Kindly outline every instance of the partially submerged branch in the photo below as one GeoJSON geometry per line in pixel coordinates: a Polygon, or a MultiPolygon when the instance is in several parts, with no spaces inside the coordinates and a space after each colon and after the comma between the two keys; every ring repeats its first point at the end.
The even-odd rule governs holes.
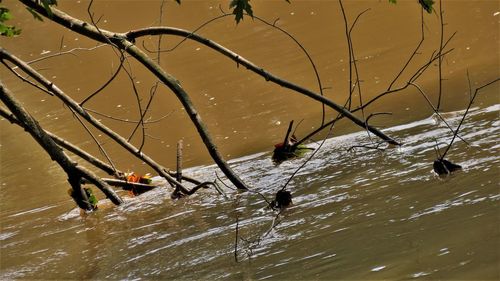
{"type": "Polygon", "coordinates": [[[68,176],[68,179],[73,189],[74,198],[79,206],[86,210],[93,210],[94,208],[88,200],[87,195],[81,187],[79,183],[81,178],[85,178],[97,186],[114,204],[118,205],[122,203],[121,198],[104,182],[93,173],[83,167],[77,165],[77,163],[71,160],[44,130],[40,126],[36,120],[25,110],[4,85],[0,82],[0,98],[3,102],[20,122],[24,124],[23,126],[51,157],[55,161],[58,163],[68,176]]]}
{"type": "Polygon", "coordinates": [[[469,90],[470,98],[469,103],[466,109],[462,118],[453,134],[453,136],[450,142],[443,153],[439,155],[439,157],[434,161],[433,166],[434,171],[439,175],[445,175],[450,174],[455,171],[460,170],[462,167],[449,161],[445,159],[445,157],[451,148],[455,140],[458,136],[458,133],[469,111],[473,104],[476,97],[480,90],[497,82],[500,81],[500,77],[483,85],[477,88],[472,95],[472,90],[469,75],[467,71],[467,76],[469,84],[469,90]]]}
{"type": "MultiPolygon", "coordinates": [[[[117,170],[112,166],[98,159],[75,145],[60,137],[48,131],[44,130],[46,134],[52,138],[56,144],[78,156],[89,163],[105,172],[110,175],[120,177],[123,175],[123,172],[117,170]]],[[[22,123],[11,113],[0,107],[0,115],[6,119],[13,124],[15,124],[25,129],[24,124],[22,123]]]]}
{"type": "Polygon", "coordinates": [[[315,149],[308,147],[304,145],[297,144],[297,139],[293,132],[292,134],[293,123],[293,119],[289,124],[285,137],[283,142],[275,144],[275,148],[273,151],[272,159],[275,164],[279,164],[287,160],[298,157],[302,157],[306,153],[315,149]]]}
{"type": "MultiPolygon", "coordinates": [[[[194,106],[189,96],[174,77],[166,72],[152,59],[147,56],[143,51],[138,48],[123,34],[115,33],[98,28],[85,22],[72,17],[54,8],[53,7],[50,19],[74,31],[97,41],[110,44],[130,54],[148,69],[161,81],[172,90],[184,107],[188,115],[198,131],[209,153],[220,168],[237,188],[246,190],[248,188],[244,182],[235,174],[220,154],[200,116],[194,106]]],[[[162,175],[174,186],[178,183],[150,158],[144,155],[143,158],[148,159],[147,163],[154,166],[158,173],[162,175]]],[[[35,1],[25,0],[21,0],[21,2],[44,16],[48,17],[47,11],[35,1]]],[[[116,135],[111,138],[128,147],[129,151],[140,157],[142,152],[133,147],[127,142],[122,140],[117,140],[122,137],[116,135]]],[[[83,111],[84,117],[86,118],[90,115],[83,111]]]]}
{"type": "Polygon", "coordinates": [[[145,162],[156,171],[160,175],[166,178],[169,183],[174,186],[178,183],[173,177],[169,175],[165,168],[156,163],[155,161],[128,142],[122,137],[104,125],[86,111],[75,101],[68,96],[60,89],[55,85],[28,65],[2,48],[0,48],[0,59],[9,61],[16,65],[25,72],[27,73],[39,83],[65,103],[70,108],[79,115],[128,151],[133,155],[145,162]]]}
{"type": "MultiPolygon", "coordinates": [[[[442,120],[447,127],[453,132],[453,130],[446,120],[445,120],[439,112],[437,108],[435,107],[434,106],[428,97],[423,90],[418,84],[411,82],[410,81],[410,85],[416,88],[424,98],[428,104],[432,109],[434,113],[438,116],[438,118],[442,120]]],[[[459,139],[463,141],[464,143],[468,144],[468,142],[459,136],[457,135],[459,139]]]]}
{"type": "Polygon", "coordinates": [[[471,93],[471,97],[470,98],[469,103],[463,116],[459,124],[454,132],[452,139],[447,147],[445,151],[441,156],[441,159],[445,159],[444,158],[450,149],[453,144],[456,137],[458,137],[458,133],[470,109],[473,104],[476,97],[480,90],[493,84],[500,81],[500,78],[498,78],[481,86],[475,89],[474,94],[471,93]]]}
{"type": "MultiPolygon", "coordinates": [[[[365,128],[365,122],[352,114],[352,113],[342,106],[319,94],[285,80],[267,71],[232,51],[215,42],[188,31],[182,29],[169,27],[152,27],[148,28],[140,29],[125,33],[123,36],[133,43],[138,38],[145,36],[160,35],[172,35],[187,38],[198,42],[214,50],[235,61],[238,65],[242,65],[248,69],[270,81],[281,86],[302,94],[326,105],[345,116],[360,127],[365,128]]],[[[385,141],[392,144],[398,144],[395,140],[389,137],[376,128],[370,126],[368,130],[385,141]]]]}

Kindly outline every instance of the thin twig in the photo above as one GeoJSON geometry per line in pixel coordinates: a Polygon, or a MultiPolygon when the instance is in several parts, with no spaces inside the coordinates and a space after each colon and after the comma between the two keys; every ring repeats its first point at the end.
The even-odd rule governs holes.
{"type": "MultiPolygon", "coordinates": [[[[498,78],[481,86],[477,88],[476,89],[474,93],[470,99],[468,106],[462,118],[453,135],[452,139],[447,147],[445,151],[442,155],[441,160],[444,159],[444,158],[452,146],[456,137],[458,136],[458,131],[459,133],[460,128],[464,121],[479,91],[488,86],[499,81],[500,81],[500,78],[498,78]]],[[[470,80],[469,75],[467,70],[467,74],[469,81],[469,86],[470,84],[470,80]]],[[[471,95],[471,88],[469,92],[471,95]]]]}
{"type": "Polygon", "coordinates": [[[114,171],[116,172],[117,170],[115,165],[111,158],[108,154],[104,148],[91,131],[76,112],[70,108],[71,111],[73,115],[82,126],[92,139],[97,146],[102,155],[107,159],[108,163],[112,166],[114,171]]]}
{"type": "MultiPolygon", "coordinates": [[[[58,145],[85,160],[89,163],[100,169],[110,175],[113,175],[119,178],[123,173],[112,166],[100,160],[81,149],[75,145],[60,137],[46,130],[45,129],[45,133],[51,137],[54,141],[58,145]]],[[[23,127],[22,123],[16,119],[14,115],[4,109],[0,107],[0,115],[6,119],[10,122],[19,126],[23,127]]]]}
{"type": "MultiPolygon", "coordinates": [[[[359,105],[362,109],[363,104],[362,97],[361,82],[359,72],[358,70],[356,57],[354,52],[354,48],[352,42],[352,36],[351,34],[355,25],[361,16],[365,13],[371,9],[367,9],[362,12],[358,14],[358,15],[352,24],[347,35],[349,39],[348,41],[350,46],[351,50],[352,61],[351,62],[354,68],[354,71],[356,75],[356,79],[355,83],[357,86],[359,98],[359,105]]],[[[363,119],[365,118],[365,114],[363,109],[361,110],[363,119]]],[[[368,128],[367,130],[368,134],[369,134],[368,128]]],[[[352,95],[352,92],[349,94],[352,95]]],[[[350,99],[352,99],[351,96],[350,99]]]]}
{"type": "MultiPolygon", "coordinates": [[[[427,95],[425,93],[421,87],[417,84],[412,82],[410,82],[410,85],[415,87],[421,94],[427,102],[430,107],[431,107],[433,111],[445,124],[451,131],[452,132],[454,131],[448,123],[442,116],[434,106],[427,95]]],[[[468,145],[469,145],[469,143],[461,137],[459,135],[458,138],[468,145]]]]}
{"type": "MultiPolygon", "coordinates": [[[[442,91],[442,84],[443,80],[442,75],[442,65],[443,57],[439,55],[438,64],[439,82],[439,86],[438,99],[436,109],[439,111],[441,107],[442,91]]],[[[443,1],[439,0],[439,8],[440,30],[440,42],[439,53],[440,55],[443,49],[444,31],[443,13],[445,12],[442,9],[442,2],[443,1]]]]}
{"type": "MultiPolygon", "coordinates": [[[[160,52],[161,48],[162,35],[160,35],[159,37],[158,35],[157,52],[158,50],[157,57],[157,63],[160,64],[161,54],[160,52]]],[[[159,17],[159,25],[161,26],[162,24],[163,12],[165,1],[166,0],[162,0],[160,5],[159,12],[160,10],[159,17]]]]}
{"type": "Polygon", "coordinates": [[[343,5],[341,0],[339,0],[339,3],[341,10],[344,22],[345,31],[345,35],[347,40],[348,53],[349,71],[348,87],[349,91],[348,102],[348,107],[346,107],[350,110],[351,109],[352,101],[352,94],[354,90],[352,79],[353,72],[352,71],[352,56],[351,39],[349,35],[349,30],[347,18],[343,5]]]}
{"type": "Polygon", "coordinates": [[[122,53],[120,57],[120,63],[117,69],[107,81],[93,93],[86,98],[81,102],[80,101],[80,106],[82,106],[83,107],[85,103],[94,97],[108,86],[117,76],[120,72],[123,67],[123,65],[125,58],[124,54],[122,53]]]}
{"type": "MultiPolygon", "coordinates": [[[[115,117],[111,116],[112,115],[105,114],[89,108],[85,107],[84,108],[86,111],[91,112],[97,115],[116,121],[127,123],[131,123],[135,124],[139,122],[141,121],[139,120],[132,120],[115,117]]],[[[157,119],[151,120],[150,119],[151,117],[147,119],[142,123],[147,124],[157,123],[170,116],[174,111],[172,111],[167,114],[157,119]]]]}
{"type": "Polygon", "coordinates": [[[380,148],[381,145],[385,143],[382,142],[378,142],[375,146],[373,145],[354,145],[348,148],[350,149],[346,150],[349,152],[354,151],[354,149],[359,148],[370,149],[372,150],[385,151],[385,148],[380,148]]]}
{"type": "MultiPolygon", "coordinates": [[[[352,110],[353,113],[367,107],[384,96],[405,90],[411,85],[409,84],[413,82],[419,77],[423,74],[428,67],[436,60],[437,60],[439,56],[435,56],[433,55],[426,64],[420,67],[408,81],[405,85],[398,88],[382,92],[367,102],[365,102],[363,106],[352,110]]],[[[452,49],[440,54],[443,56],[451,52],[454,49],[452,49]]]]}
{"type": "Polygon", "coordinates": [[[372,113],[367,117],[365,122],[368,124],[370,119],[373,117],[380,115],[392,115],[392,113],[390,112],[375,112],[373,113],[372,113]]]}
{"type": "Polygon", "coordinates": [[[45,93],[51,96],[53,96],[53,94],[49,91],[41,87],[35,83],[22,76],[13,69],[18,67],[11,68],[3,59],[0,61],[9,71],[10,71],[21,80],[27,83],[45,93]]]}
{"type": "Polygon", "coordinates": [[[64,55],[69,54],[77,57],[77,55],[73,53],[75,52],[73,51],[92,51],[96,49],[100,48],[104,46],[107,46],[107,44],[99,44],[94,47],[88,48],[79,47],[73,48],[69,50],[56,53],[48,55],[29,61],[27,61],[27,64],[32,64],[48,59],[55,57],[64,55]]]}
{"type": "Polygon", "coordinates": [[[143,112],[142,108],[140,95],[138,90],[136,86],[135,79],[132,75],[131,70],[126,70],[128,69],[124,68],[125,72],[129,78],[129,80],[131,84],[134,95],[136,99],[140,119],[135,126],[127,140],[129,143],[132,138],[139,127],[141,127],[142,135],[141,139],[141,143],[139,147],[139,152],[140,150],[141,152],[145,142],[145,135],[144,116],[145,112],[143,112]]]}
{"type": "MultiPolygon", "coordinates": [[[[308,59],[313,69],[321,96],[324,96],[323,88],[320,76],[314,61],[307,50],[306,49],[295,37],[285,30],[277,26],[278,19],[275,20],[272,24],[265,20],[259,17],[254,15],[253,18],[258,20],[265,24],[270,26],[280,31],[286,35],[295,42],[306,56],[308,59]]],[[[325,108],[325,104],[322,104],[322,117],[321,126],[323,126],[325,122],[326,115],[325,108]]]]}
{"type": "Polygon", "coordinates": [[[320,144],[302,164],[294,171],[280,190],[283,191],[299,171],[316,155],[328,138],[329,138],[334,126],[333,127],[334,124],[333,123],[330,127],[328,134],[326,135],[320,144]]]}
{"type": "Polygon", "coordinates": [[[421,27],[421,36],[420,40],[415,49],[406,62],[402,68],[389,85],[386,91],[387,92],[391,91],[392,87],[403,73],[406,69],[415,56],[417,54],[425,39],[424,24],[424,22],[423,9],[420,9],[421,15],[421,21],[420,19],[421,27]]]}

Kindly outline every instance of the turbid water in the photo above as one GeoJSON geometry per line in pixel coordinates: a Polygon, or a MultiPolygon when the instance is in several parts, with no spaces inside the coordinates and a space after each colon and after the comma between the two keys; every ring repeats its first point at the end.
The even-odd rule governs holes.
{"type": "MultiPolygon", "coordinates": [[[[436,141],[446,144],[452,135],[413,88],[376,102],[370,112],[390,111],[394,114],[371,121],[402,143],[401,147],[380,151],[360,149],[349,150],[353,144],[370,144],[370,139],[347,122],[338,123],[331,137],[318,149],[321,138],[309,144],[319,152],[300,170],[287,187],[293,194],[293,206],[280,214],[267,208],[260,195],[225,189],[226,197],[210,189],[178,201],[171,201],[169,188],[160,188],[128,200],[120,207],[103,208],[83,218],[66,193],[68,186],[65,175],[25,132],[1,120],[0,279],[223,279],[250,280],[273,279],[293,280],[342,279],[437,279],[500,280],[499,138],[499,83],[481,90],[459,134],[470,144],[457,140],[446,158],[463,166],[463,170],[441,179],[432,172],[436,141]],[[235,228],[238,220],[239,238],[235,262],[235,228]]],[[[295,159],[275,167],[270,158],[273,144],[282,140],[289,119],[304,120],[297,131],[299,137],[318,125],[322,110],[318,104],[266,82],[198,44],[187,43],[162,57],[162,65],[181,81],[193,98],[222,152],[243,180],[269,200],[306,159],[295,159]]],[[[443,112],[450,125],[455,129],[461,119],[469,99],[466,72],[468,68],[473,88],[499,77],[499,29],[500,9],[498,1],[445,1],[446,35],[459,31],[450,44],[454,51],[445,59],[443,112]]],[[[383,1],[346,1],[345,7],[352,22],[357,14],[370,7],[357,23],[353,40],[363,79],[364,98],[369,98],[384,90],[416,46],[421,36],[417,1],[401,1],[395,6],[383,1]]],[[[340,103],[346,97],[348,61],[341,15],[336,1],[254,1],[254,9],[258,16],[277,22],[304,44],[317,64],[327,96],[340,103]]],[[[202,29],[199,33],[230,48],[272,72],[317,91],[314,74],[304,55],[286,36],[248,17],[237,27],[229,16],[202,29]]],[[[168,118],[148,126],[147,152],[170,168],[175,161],[175,142],[183,137],[186,147],[186,174],[211,181],[217,171],[180,105],[164,88],[151,111],[152,120],[169,113],[168,118]]],[[[79,101],[109,78],[118,61],[110,49],[100,48],[94,51],[76,51],[77,56],[62,56],[33,65],[79,101]]],[[[1,46],[26,60],[76,47],[91,47],[95,44],[48,22],[36,23],[18,2],[3,1],[18,17],[14,22],[24,28],[22,37],[1,40],[1,46]]],[[[90,139],[60,103],[20,82],[2,66],[1,78],[44,127],[99,155],[90,139]]],[[[102,17],[102,28],[120,31],[158,24],[160,1],[131,2],[97,1],[93,10],[102,17]]],[[[227,1],[184,1],[181,6],[167,0],[162,23],[193,30],[205,20],[220,14],[218,6],[227,7],[227,1]]],[[[88,106],[116,117],[135,119],[137,115],[129,81],[122,77],[88,106]]],[[[426,15],[426,42],[412,69],[425,62],[439,44],[438,16],[426,15]]],[[[120,168],[141,172],[152,171],[98,135],[120,168]]],[[[147,97],[154,80],[136,64],[134,70],[137,88],[147,97]]],[[[436,66],[418,82],[435,102],[437,97],[436,66]]],[[[83,19],[88,19],[85,2],[60,1],[59,8],[83,19]]],[[[102,117],[104,122],[127,136],[134,127],[102,117]]],[[[164,38],[163,46],[173,46],[179,39],[164,38]]],[[[145,39],[146,46],[154,46],[157,38],[145,39]]]]}

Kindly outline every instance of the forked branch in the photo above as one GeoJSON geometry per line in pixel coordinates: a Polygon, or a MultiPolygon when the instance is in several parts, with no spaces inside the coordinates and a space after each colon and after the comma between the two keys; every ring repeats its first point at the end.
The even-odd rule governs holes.
{"type": "Polygon", "coordinates": [[[21,105],[13,96],[11,92],[0,82],[0,98],[3,102],[20,122],[24,124],[23,126],[51,157],[55,161],[58,163],[68,176],[68,180],[73,189],[74,197],[78,205],[84,209],[89,211],[94,209],[90,203],[85,192],[84,192],[79,183],[81,178],[85,178],[97,186],[114,204],[118,205],[123,202],[119,196],[114,192],[112,188],[93,173],[81,166],[78,166],[77,163],[70,159],[48,134],[42,129],[38,123],[21,105]]]}
{"type": "MultiPolygon", "coordinates": [[[[182,29],[170,27],[149,27],[128,32],[122,35],[126,38],[128,42],[134,42],[138,38],[145,36],[160,35],[169,35],[178,36],[196,41],[214,50],[235,61],[238,65],[242,65],[253,72],[274,83],[306,96],[322,103],[333,109],[349,119],[360,127],[365,128],[365,122],[354,115],[344,107],[319,94],[305,88],[292,83],[277,76],[267,71],[232,51],[215,42],[191,32],[182,29]]],[[[369,126],[368,130],[385,141],[392,144],[399,144],[394,140],[376,128],[369,126]]],[[[130,43],[130,47],[134,45],[130,43]]]]}
{"type": "Polygon", "coordinates": [[[110,138],[127,150],[133,155],[145,162],[167,180],[170,184],[174,186],[178,184],[174,178],[170,176],[167,170],[127,141],[121,136],[100,122],[86,111],[76,102],[50,81],[28,65],[2,48],[0,48],[0,60],[6,60],[11,62],[25,72],[62,101],[72,110],[110,138]]]}

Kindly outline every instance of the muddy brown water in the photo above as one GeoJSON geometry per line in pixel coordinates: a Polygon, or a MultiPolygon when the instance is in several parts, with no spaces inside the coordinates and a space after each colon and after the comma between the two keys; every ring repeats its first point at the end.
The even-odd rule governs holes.
{"type": "MultiPolygon", "coordinates": [[[[368,151],[346,152],[353,143],[370,141],[363,132],[346,121],[340,122],[316,155],[289,184],[295,204],[278,217],[279,225],[270,230],[277,214],[267,209],[259,196],[227,190],[227,199],[208,189],[179,202],[170,200],[168,189],[159,189],[125,201],[124,205],[81,217],[66,193],[68,187],[64,174],[25,132],[1,119],[0,272],[1,279],[226,279],[249,280],[272,279],[499,279],[500,220],[498,176],[499,83],[482,90],[461,132],[471,146],[458,141],[448,156],[465,169],[447,178],[438,178],[431,172],[436,138],[449,142],[450,132],[435,118],[423,98],[412,88],[378,101],[365,113],[387,111],[393,114],[372,121],[405,145],[382,152],[368,151]],[[239,240],[238,263],[233,260],[236,216],[241,237],[254,243],[239,240]]],[[[321,105],[268,82],[204,46],[189,41],[161,56],[161,65],[181,82],[198,108],[220,150],[246,182],[270,199],[304,160],[298,159],[275,167],[269,158],[274,143],[281,142],[289,120],[303,120],[296,134],[300,137],[320,124],[321,105]]],[[[499,77],[499,37],[500,5],[498,1],[444,1],[447,37],[457,31],[449,47],[455,49],[444,59],[443,110],[452,126],[457,126],[468,100],[467,69],[474,87],[499,77]]],[[[364,100],[383,92],[420,40],[420,15],[416,1],[400,1],[396,6],[383,1],[344,1],[350,22],[365,9],[352,34],[360,72],[364,100]]],[[[340,104],[345,100],[348,86],[348,58],[342,18],[337,1],[251,1],[257,15],[284,28],[302,43],[316,63],[327,96],[340,104]]],[[[318,92],[315,75],[303,52],[285,35],[256,20],[246,19],[237,27],[229,16],[200,29],[199,33],[231,49],[269,71],[318,92]]],[[[167,167],[174,168],[176,140],[184,139],[186,173],[210,181],[216,169],[177,99],[165,88],[160,88],[148,116],[153,120],[169,115],[159,122],[148,124],[145,152],[167,167]]],[[[109,78],[119,62],[111,49],[104,47],[40,61],[33,65],[76,100],[82,100],[109,78]]],[[[26,61],[78,47],[92,48],[96,44],[47,21],[36,23],[19,2],[3,1],[16,17],[12,22],[24,29],[18,38],[1,38],[0,45],[26,61]]],[[[0,72],[2,83],[9,87],[43,126],[99,156],[93,141],[61,103],[21,82],[2,66],[0,72]]],[[[160,1],[97,1],[92,8],[103,29],[122,31],[159,24],[160,1]]],[[[220,14],[219,4],[227,11],[228,1],[183,1],[181,6],[166,0],[161,23],[190,30],[220,14]]],[[[101,94],[89,102],[87,107],[113,116],[135,120],[139,115],[129,79],[122,74],[101,94]]],[[[425,15],[426,42],[408,73],[426,61],[439,44],[439,23],[437,15],[425,15]]],[[[98,132],[93,131],[121,169],[144,173],[152,170],[131,157],[98,132]]],[[[140,66],[131,62],[135,84],[145,103],[155,79],[140,66]]],[[[418,81],[433,101],[437,101],[437,69],[434,64],[418,81]]],[[[58,8],[87,21],[87,1],[60,1],[58,8]]],[[[134,126],[102,117],[103,122],[127,137],[134,126]]],[[[181,39],[163,36],[161,45],[168,49],[181,39]]],[[[154,49],[157,38],[144,38],[144,46],[154,49]]],[[[395,85],[402,85],[410,74],[404,74],[395,85]]],[[[141,135],[134,136],[133,144],[141,144],[141,135]]]]}

